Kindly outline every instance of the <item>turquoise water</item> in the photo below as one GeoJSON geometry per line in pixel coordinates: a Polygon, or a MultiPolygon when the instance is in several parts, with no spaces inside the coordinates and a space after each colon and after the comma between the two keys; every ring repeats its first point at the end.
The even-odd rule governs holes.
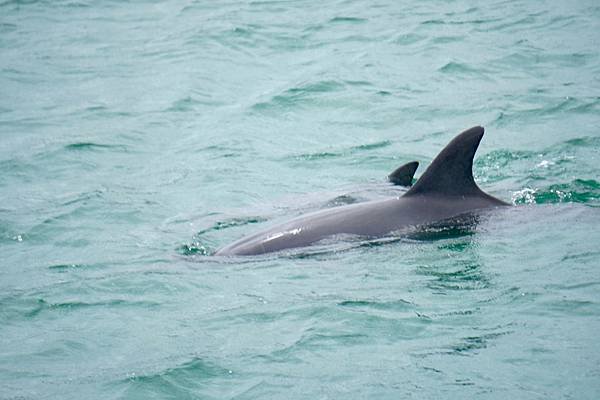
{"type": "Polygon", "coordinates": [[[566,2],[356,1],[49,1],[1,0],[0,15],[0,399],[264,399],[466,398],[595,399],[600,395],[600,207],[600,8],[596,1],[566,2]],[[487,128],[473,170],[482,189],[517,206],[482,216],[476,226],[378,242],[339,241],[289,254],[230,260],[210,256],[215,249],[257,229],[316,209],[401,194],[384,179],[399,164],[415,159],[422,162],[418,175],[455,133],[479,123],[487,128]]]}

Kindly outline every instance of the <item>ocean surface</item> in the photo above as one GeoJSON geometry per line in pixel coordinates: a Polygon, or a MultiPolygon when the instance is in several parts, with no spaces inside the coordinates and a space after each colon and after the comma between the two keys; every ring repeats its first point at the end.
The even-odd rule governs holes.
{"type": "Polygon", "coordinates": [[[593,1],[269,1],[181,1],[0,0],[0,399],[554,399],[599,399],[600,391],[600,3],[593,1]],[[473,166],[476,180],[484,190],[515,205],[480,216],[477,223],[377,241],[343,238],[309,248],[258,257],[212,257],[214,250],[256,230],[313,210],[400,195],[405,191],[386,182],[386,176],[403,162],[421,161],[417,177],[450,139],[475,124],[487,128],[473,166]]]}

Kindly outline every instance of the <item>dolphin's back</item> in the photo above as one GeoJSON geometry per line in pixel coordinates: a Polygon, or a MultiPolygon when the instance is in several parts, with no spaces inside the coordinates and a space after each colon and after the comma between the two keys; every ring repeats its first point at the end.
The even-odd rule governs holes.
{"type": "Polygon", "coordinates": [[[218,250],[215,255],[254,255],[310,245],[333,235],[344,234],[372,237],[379,237],[414,226],[425,225],[475,210],[508,204],[485,193],[476,185],[472,173],[473,158],[484,133],[483,127],[474,127],[458,135],[441,151],[415,185],[402,197],[338,207],[308,214],[241,239],[218,250]]]}

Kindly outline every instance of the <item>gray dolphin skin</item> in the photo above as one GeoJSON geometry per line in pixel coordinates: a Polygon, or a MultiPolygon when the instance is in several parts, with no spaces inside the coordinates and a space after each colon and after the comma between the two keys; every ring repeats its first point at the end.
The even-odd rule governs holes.
{"type": "Polygon", "coordinates": [[[476,184],[472,174],[473,158],[484,133],[484,128],[477,126],[460,133],[442,150],[415,184],[403,196],[387,199],[336,207],[307,214],[241,239],[218,250],[214,255],[229,256],[256,255],[288,249],[308,246],[329,237],[345,234],[362,236],[372,238],[383,237],[391,233],[442,221],[477,210],[509,205],[508,204],[483,192],[476,184]]]}
{"type": "Polygon", "coordinates": [[[412,161],[401,166],[388,175],[388,180],[395,185],[404,186],[411,186],[413,182],[413,178],[419,164],[417,161],[412,161]]]}

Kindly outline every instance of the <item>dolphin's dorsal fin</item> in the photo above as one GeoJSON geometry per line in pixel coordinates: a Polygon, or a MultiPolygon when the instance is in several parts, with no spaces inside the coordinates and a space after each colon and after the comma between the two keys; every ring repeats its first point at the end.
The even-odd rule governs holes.
{"type": "Polygon", "coordinates": [[[472,174],[473,158],[484,133],[484,129],[480,126],[476,126],[461,133],[457,136],[440,152],[417,182],[404,196],[408,196],[433,193],[441,195],[458,196],[486,195],[482,192],[476,184],[472,174]]]}
{"type": "Polygon", "coordinates": [[[406,186],[411,186],[415,172],[419,164],[416,160],[403,165],[399,167],[395,170],[388,176],[388,180],[395,185],[406,186]]]}

